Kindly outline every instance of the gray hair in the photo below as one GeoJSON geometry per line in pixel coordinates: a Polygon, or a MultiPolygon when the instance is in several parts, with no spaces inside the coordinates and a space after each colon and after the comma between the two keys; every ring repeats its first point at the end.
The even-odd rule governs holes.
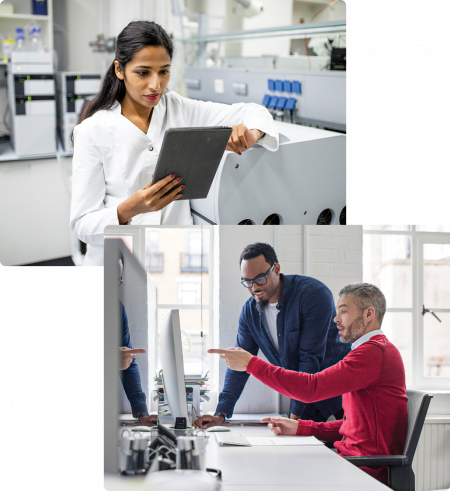
{"type": "Polygon", "coordinates": [[[384,295],[380,289],[374,285],[367,283],[356,283],[345,286],[339,293],[339,297],[348,296],[354,296],[357,305],[361,313],[369,307],[374,307],[378,323],[381,326],[386,310],[386,300],[384,295]]]}

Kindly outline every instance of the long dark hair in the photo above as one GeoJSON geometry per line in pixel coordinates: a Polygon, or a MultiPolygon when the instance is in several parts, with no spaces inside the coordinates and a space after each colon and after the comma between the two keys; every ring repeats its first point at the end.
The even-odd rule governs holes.
{"type": "MultiPolygon", "coordinates": [[[[135,21],[129,23],[122,31],[117,38],[115,54],[115,58],[119,63],[120,70],[124,73],[126,64],[132,59],[136,52],[148,46],[161,46],[165,47],[171,59],[173,55],[174,47],[172,40],[165,30],[158,24],[154,22],[144,21],[135,21]]],[[[126,93],[124,81],[119,79],[116,75],[114,61],[107,71],[103,79],[101,88],[98,94],[90,101],[86,104],[77,124],[90,117],[98,111],[110,109],[117,100],[120,104],[126,93]]],[[[73,144],[73,131],[71,137],[73,144]]]]}

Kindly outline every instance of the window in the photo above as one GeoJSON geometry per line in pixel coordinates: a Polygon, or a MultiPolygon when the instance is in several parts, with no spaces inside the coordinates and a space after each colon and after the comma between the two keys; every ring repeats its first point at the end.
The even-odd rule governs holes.
{"type": "Polygon", "coordinates": [[[201,373],[203,369],[208,368],[208,358],[207,353],[209,336],[212,331],[212,297],[211,292],[212,284],[209,266],[209,260],[212,250],[212,239],[213,233],[209,227],[192,226],[188,228],[178,227],[158,227],[146,227],[145,240],[145,252],[147,273],[155,284],[157,293],[157,331],[156,368],[160,368],[159,349],[159,331],[162,320],[170,309],[179,309],[181,326],[185,374],[201,373]],[[164,255],[163,268],[159,270],[155,269],[157,265],[155,258],[157,254],[164,255]]]}
{"type": "Polygon", "coordinates": [[[201,303],[201,283],[192,281],[183,281],[178,283],[178,304],[189,304],[196,305],[201,303]]]}
{"type": "Polygon", "coordinates": [[[164,254],[159,251],[159,232],[152,229],[146,229],[145,241],[146,241],[145,253],[146,257],[146,270],[151,273],[162,273],[164,270],[164,254]]]}
{"type": "Polygon", "coordinates": [[[185,252],[180,254],[180,269],[182,273],[191,273],[208,272],[208,248],[206,242],[207,237],[199,231],[192,232],[186,232],[185,252]]]}
{"type": "Polygon", "coordinates": [[[364,230],[363,251],[363,273],[364,281],[377,285],[386,296],[387,310],[382,329],[399,350],[404,361],[407,385],[419,388],[450,388],[450,233],[450,227],[398,226],[365,226],[364,230]]]}

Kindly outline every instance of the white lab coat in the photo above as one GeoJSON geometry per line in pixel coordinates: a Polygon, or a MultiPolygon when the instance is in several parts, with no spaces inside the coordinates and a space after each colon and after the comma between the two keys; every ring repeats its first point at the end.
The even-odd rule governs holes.
{"type": "MultiPolygon", "coordinates": [[[[175,127],[230,126],[242,123],[250,129],[257,128],[267,135],[257,142],[270,151],[278,150],[278,131],[271,115],[264,107],[253,103],[240,103],[231,105],[187,99],[174,92],[166,92],[154,110],[147,134],[142,131],[121,114],[121,107],[118,102],[109,110],[101,110],[74,128],[74,146],[71,215],[70,224],[79,239],[87,244],[87,253],[83,265],[103,265],[103,252],[104,228],[109,225],[118,225],[117,206],[150,181],[157,162],[165,131],[175,127]]],[[[129,223],[138,224],[191,225],[193,221],[188,200],[173,202],[160,211],[136,215],[129,223]]]]}

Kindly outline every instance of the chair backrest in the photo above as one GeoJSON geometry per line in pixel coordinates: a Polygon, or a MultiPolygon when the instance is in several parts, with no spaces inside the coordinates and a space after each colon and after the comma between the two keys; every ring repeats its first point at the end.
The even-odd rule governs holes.
{"type": "Polygon", "coordinates": [[[404,454],[408,456],[410,463],[412,463],[417,446],[423,426],[428,409],[432,396],[421,391],[407,390],[406,392],[408,399],[408,427],[405,445],[404,454]]]}

